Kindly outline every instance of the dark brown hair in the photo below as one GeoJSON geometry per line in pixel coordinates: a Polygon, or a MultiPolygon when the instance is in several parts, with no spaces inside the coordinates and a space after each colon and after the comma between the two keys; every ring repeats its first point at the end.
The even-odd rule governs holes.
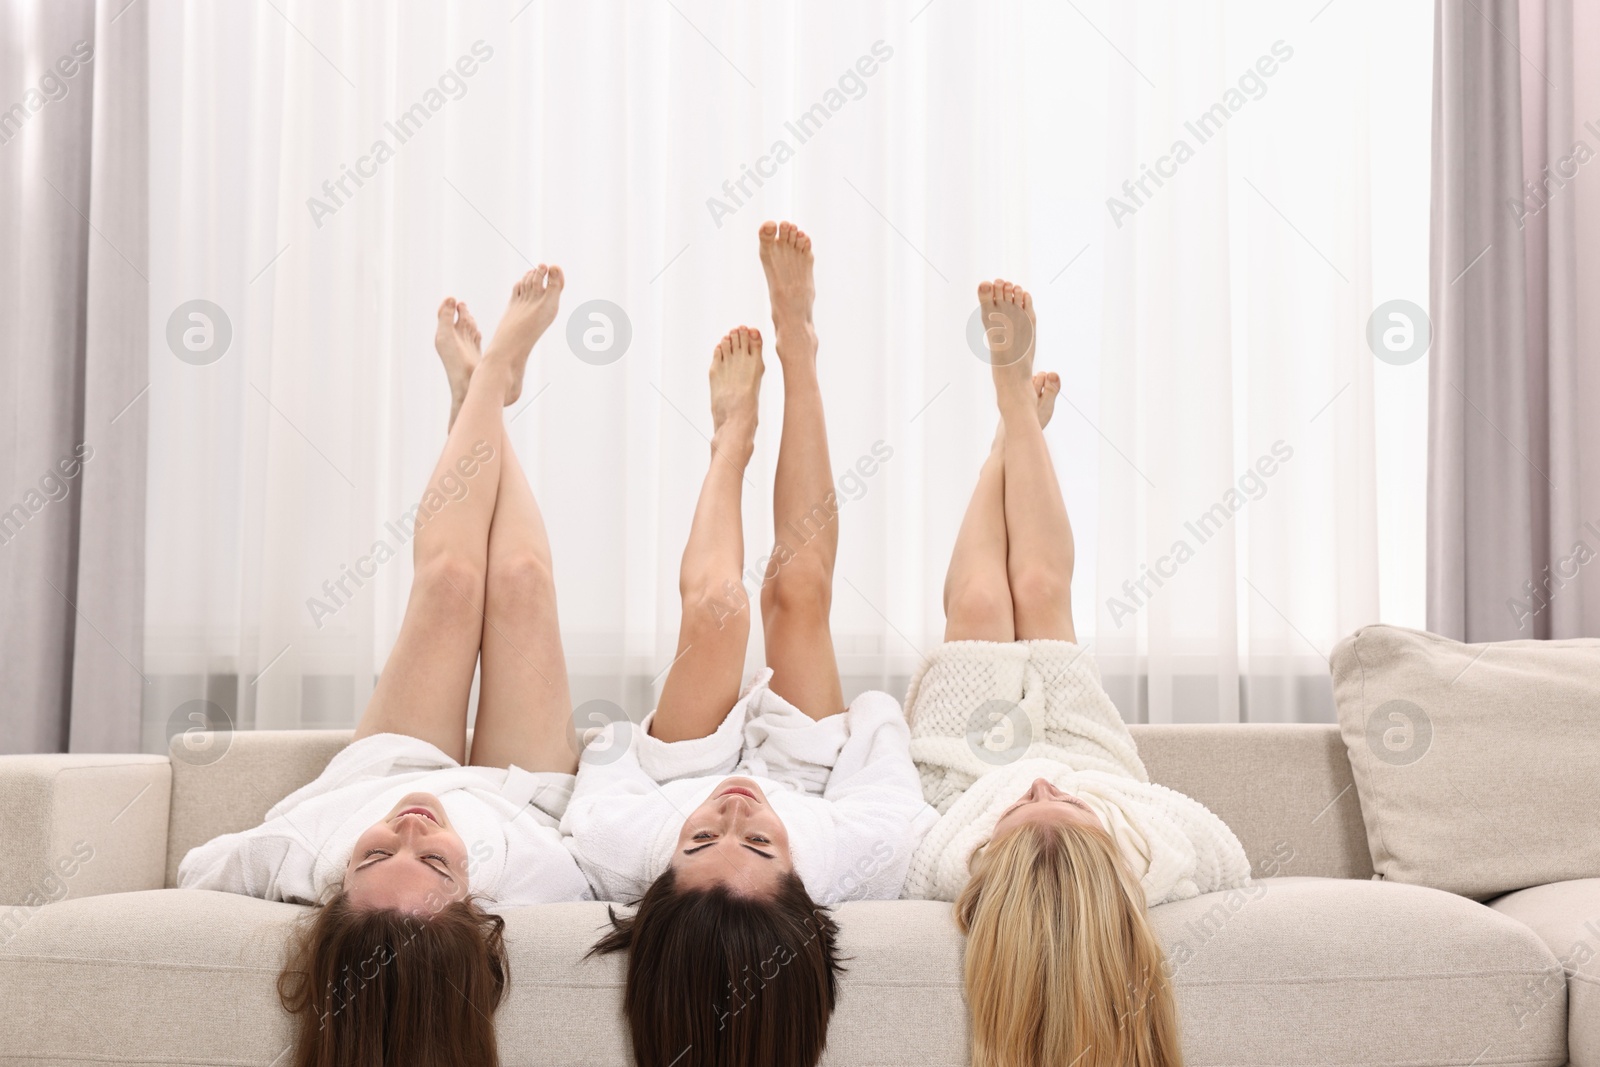
{"type": "Polygon", "coordinates": [[[314,912],[297,933],[277,985],[284,1008],[298,1018],[292,1065],[299,1067],[498,1067],[498,1053],[492,1017],[504,996],[509,979],[509,964],[503,940],[504,920],[470,901],[456,901],[424,917],[385,909],[359,909],[340,893],[314,912]]]}
{"type": "Polygon", "coordinates": [[[624,1007],[638,1067],[814,1067],[821,1056],[842,970],[836,946],[837,927],[827,911],[814,903],[796,874],[785,874],[774,897],[739,896],[722,885],[704,889],[679,889],[671,868],[651,885],[630,917],[611,912],[612,929],[589,954],[628,951],[624,1007]]]}

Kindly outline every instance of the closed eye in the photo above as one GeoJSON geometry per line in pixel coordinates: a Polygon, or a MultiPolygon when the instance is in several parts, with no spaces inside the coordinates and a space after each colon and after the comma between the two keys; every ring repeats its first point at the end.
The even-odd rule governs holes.
{"type": "Polygon", "coordinates": [[[357,870],[362,870],[375,864],[383,859],[388,858],[390,854],[380,849],[370,849],[364,854],[362,863],[355,868],[357,870]],[[378,857],[376,860],[372,857],[378,857]]]}
{"type": "MultiPolygon", "coordinates": [[[[440,854],[425,854],[418,859],[433,872],[454,883],[455,879],[448,870],[449,862],[440,854]],[[430,860],[437,862],[441,866],[435,866],[430,860]]],[[[354,869],[359,871],[375,865],[394,855],[382,849],[374,848],[364,854],[364,861],[354,869]]]]}
{"type": "Polygon", "coordinates": [[[1044,802],[1064,803],[1074,806],[1086,811],[1092,811],[1086,803],[1076,796],[1032,798],[1020,800],[1004,811],[999,819],[1003,819],[1022,807],[1030,804],[1044,802]]]}

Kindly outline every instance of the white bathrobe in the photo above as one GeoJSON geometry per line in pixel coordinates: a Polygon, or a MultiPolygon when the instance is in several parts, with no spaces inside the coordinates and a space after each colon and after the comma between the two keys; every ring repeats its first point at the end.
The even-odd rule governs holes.
{"type": "Polygon", "coordinates": [[[994,642],[966,641],[943,644],[911,682],[906,702],[912,731],[911,751],[920,772],[926,797],[941,815],[913,857],[906,897],[954,901],[967,882],[971,853],[990,838],[1000,817],[1039,777],[1082,799],[1097,815],[1142,885],[1150,905],[1249,884],[1249,863],[1240,842],[1223,821],[1196,800],[1150,781],[1128,729],[1102,687],[1094,660],[1077,645],[1058,641],[994,642]]]}
{"type": "Polygon", "coordinates": [[[893,899],[899,897],[913,849],[937,815],[926,803],[908,751],[909,734],[899,703],[885,692],[865,692],[844,712],[816,722],[767,688],[771,670],[760,673],[715,732],[704,738],[668,743],[648,735],[654,712],[639,725],[620,723],[608,725],[588,744],[561,827],[597,898],[634,903],[668,867],[686,817],[732,775],[755,779],[788,832],[795,870],[814,901],[825,906],[852,899],[893,899]]]}
{"type": "Polygon", "coordinates": [[[182,888],[209,889],[305,904],[322,903],[331,887],[341,882],[357,839],[411,792],[436,794],[468,853],[468,887],[486,906],[497,907],[591,899],[588,885],[557,830],[575,778],[570,774],[460,765],[433,744],[405,735],[384,733],[357,740],[338,753],[319,777],[274,805],[258,828],[220,836],[190,851],[179,866],[178,883],[182,888]]]}

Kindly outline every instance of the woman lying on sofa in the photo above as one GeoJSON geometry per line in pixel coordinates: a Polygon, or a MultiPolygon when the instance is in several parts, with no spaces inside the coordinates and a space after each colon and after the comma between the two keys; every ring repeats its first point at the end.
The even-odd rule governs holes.
{"type": "Polygon", "coordinates": [[[840,969],[829,905],[847,898],[896,899],[918,836],[933,821],[908,752],[908,729],[897,701],[886,693],[863,693],[846,710],[828,622],[838,516],[816,369],[811,245],[801,230],[768,222],[759,234],[785,387],[783,426],[772,498],[778,543],[760,577],[767,669],[740,693],[751,619],[744,578],[741,490],[754,446],[763,358],[760,332],[740,326],[718,343],[711,363],[712,454],[681,565],[682,618],[677,652],[655,710],[639,728],[611,725],[586,747],[562,829],[599,898],[638,903],[593,950],[628,952],[624,1007],[638,1067],[814,1067],[822,1053],[840,969]]]}
{"type": "Polygon", "coordinates": [[[1059,387],[1057,374],[1033,374],[1034,313],[1028,292],[999,280],[979,286],[1001,422],[958,535],[945,583],[946,639],[910,684],[907,700],[914,756],[927,798],[941,815],[913,857],[906,896],[955,901],[957,922],[968,937],[964,965],[975,1067],[1071,1064],[1080,1067],[1173,1067],[1181,1062],[1173,1000],[1162,950],[1146,918],[1148,906],[1248,883],[1249,864],[1237,839],[1219,818],[1192,799],[1150,782],[1126,726],[1102,688],[1094,662],[1076,643],[1070,600],[1074,539],[1044,436],[1059,387]]]}
{"type": "Polygon", "coordinates": [[[321,776],[272,807],[261,827],[220,837],[191,851],[180,866],[178,884],[319,906],[297,935],[279,984],[281,1000],[300,1022],[291,1064],[298,1066],[396,1062],[385,1050],[401,1049],[410,1063],[491,1065],[497,1062],[493,1017],[509,979],[500,919],[482,907],[587,899],[591,892],[556,829],[572,789],[577,759],[571,737],[571,706],[551,575],[550,551],[538,506],[507,439],[501,410],[518,396],[529,350],[555,317],[563,281],[560,269],[540,267],[519,281],[493,339],[480,355],[478,330],[465,305],[448,298],[439,310],[436,344],[452,388],[451,429],[417,516],[414,544],[415,575],[401,630],[351,744],[335,756],[321,776]],[[480,702],[469,755],[467,745],[467,701],[481,654],[480,702]]]}

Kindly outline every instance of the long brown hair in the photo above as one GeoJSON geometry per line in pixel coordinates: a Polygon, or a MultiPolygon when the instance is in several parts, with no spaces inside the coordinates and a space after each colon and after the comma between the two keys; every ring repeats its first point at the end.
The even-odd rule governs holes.
{"type": "Polygon", "coordinates": [[[972,877],[956,903],[956,920],[967,937],[964,980],[972,1022],[972,1067],[1037,1067],[1044,1064],[1079,1067],[1182,1067],[1175,1007],[1163,951],[1148,922],[1144,893],[1109,836],[1098,828],[1067,824],[1026,823],[982,848],[971,861],[972,877]]]}
{"type": "Polygon", "coordinates": [[[814,903],[796,874],[785,874],[774,897],[740,896],[721,885],[703,889],[680,889],[670,868],[651,885],[630,917],[611,912],[612,929],[590,953],[629,952],[623,1005],[638,1067],[814,1067],[821,1055],[842,969],[836,948],[837,926],[826,910],[814,903]]]}
{"type": "Polygon", "coordinates": [[[390,910],[357,908],[340,892],[303,923],[290,947],[288,961],[278,980],[279,996],[286,1010],[298,1018],[291,1067],[497,1067],[499,1061],[492,1016],[503,998],[509,979],[509,964],[503,938],[504,920],[470,901],[455,901],[426,916],[390,910]]]}

